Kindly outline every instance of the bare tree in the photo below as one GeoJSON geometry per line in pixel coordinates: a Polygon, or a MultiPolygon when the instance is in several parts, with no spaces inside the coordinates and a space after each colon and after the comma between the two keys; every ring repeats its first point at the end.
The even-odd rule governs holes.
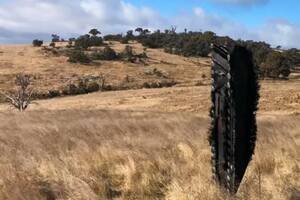
{"type": "Polygon", "coordinates": [[[17,87],[16,91],[14,93],[7,95],[9,94],[2,93],[7,99],[11,105],[20,111],[25,111],[31,103],[32,98],[33,90],[30,86],[31,82],[30,77],[31,76],[23,74],[19,74],[16,76],[15,83],[17,87]]]}
{"type": "Polygon", "coordinates": [[[175,34],[177,29],[177,26],[173,25],[172,24],[170,31],[172,34],[175,34]]]}

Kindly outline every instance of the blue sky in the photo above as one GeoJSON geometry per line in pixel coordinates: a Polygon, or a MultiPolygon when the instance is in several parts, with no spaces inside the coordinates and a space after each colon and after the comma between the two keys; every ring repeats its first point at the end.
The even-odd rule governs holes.
{"type": "Polygon", "coordinates": [[[266,1],[250,4],[245,5],[237,3],[222,3],[221,1],[197,0],[174,0],[170,1],[156,0],[129,0],[128,2],[141,6],[147,6],[157,10],[161,13],[166,17],[171,17],[176,15],[181,12],[191,12],[192,9],[196,7],[200,7],[207,11],[211,13],[217,13],[222,16],[238,21],[246,25],[251,26],[256,26],[260,25],[265,21],[275,19],[282,19],[287,20],[293,23],[300,23],[300,4],[299,0],[272,0],[266,1]]]}
{"type": "Polygon", "coordinates": [[[86,32],[93,27],[97,27],[104,33],[124,33],[128,30],[140,26],[153,30],[158,29],[164,29],[168,28],[172,25],[176,25],[179,31],[185,28],[196,31],[200,30],[204,31],[209,30],[213,31],[221,35],[228,35],[236,39],[240,38],[247,40],[249,39],[262,41],[266,41],[274,46],[279,45],[286,47],[300,47],[300,3],[296,0],[287,0],[283,1],[277,0],[173,0],[171,1],[163,0],[51,0],[0,0],[0,43],[27,43],[38,37],[47,40],[51,33],[57,33],[67,38],[71,36],[82,34],[86,32]]]}

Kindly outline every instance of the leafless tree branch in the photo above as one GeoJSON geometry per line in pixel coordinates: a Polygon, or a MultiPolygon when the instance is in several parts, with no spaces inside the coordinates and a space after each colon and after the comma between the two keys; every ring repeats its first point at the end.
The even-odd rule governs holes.
{"type": "Polygon", "coordinates": [[[23,111],[25,111],[32,102],[31,101],[32,99],[33,89],[29,87],[31,83],[30,82],[30,76],[28,75],[22,74],[18,74],[16,77],[15,82],[17,89],[14,93],[10,94],[8,94],[1,92],[1,94],[5,96],[5,97],[13,107],[17,109],[22,112],[23,111]]]}

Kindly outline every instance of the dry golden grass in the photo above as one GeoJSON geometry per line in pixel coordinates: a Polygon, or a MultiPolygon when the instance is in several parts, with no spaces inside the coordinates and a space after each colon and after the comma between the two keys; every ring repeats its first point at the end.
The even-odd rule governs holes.
{"type": "MultiPolygon", "coordinates": [[[[209,120],[195,114],[116,111],[107,111],[103,110],[93,111],[75,110],[73,111],[33,111],[25,113],[12,113],[4,112],[0,114],[0,147],[1,151],[0,162],[0,199],[95,199],[166,199],[170,200],[219,199],[230,199],[214,185],[211,179],[210,162],[210,152],[207,140],[207,131],[209,120]]],[[[255,156],[250,166],[236,199],[289,199],[294,193],[299,192],[300,182],[299,158],[300,116],[280,116],[276,117],[262,116],[259,119],[259,137],[255,156]]]]}
{"type": "MultiPolygon", "coordinates": [[[[97,109],[130,110],[168,112],[173,112],[180,111],[198,113],[207,116],[210,106],[210,86],[195,86],[193,87],[178,87],[172,88],[152,89],[132,90],[108,92],[99,92],[91,94],[54,99],[38,101],[37,104],[32,105],[29,109],[36,110],[54,110],[77,109],[86,109],[90,110],[97,109]]],[[[259,105],[259,113],[266,114],[300,114],[300,81],[280,81],[276,82],[264,81],[261,83],[262,87],[260,93],[261,97],[259,105]]],[[[5,105],[0,105],[0,110],[7,110],[9,106],[5,105]]]]}
{"type": "MultiPolygon", "coordinates": [[[[229,197],[214,184],[211,179],[210,150],[207,140],[207,132],[209,124],[208,111],[210,104],[209,69],[209,58],[183,58],[179,56],[166,54],[160,50],[147,49],[147,53],[150,58],[148,62],[149,66],[119,62],[101,62],[101,65],[87,66],[67,63],[65,57],[47,57],[41,54],[39,47],[19,46],[0,46],[0,81],[0,90],[8,90],[12,87],[14,74],[23,71],[37,76],[33,83],[39,90],[57,89],[72,79],[85,75],[102,73],[109,74],[109,81],[119,83],[129,74],[138,83],[158,78],[146,76],[144,70],[153,67],[164,70],[182,86],[173,88],[133,90],[100,93],[38,101],[30,107],[28,112],[20,113],[13,111],[6,105],[0,105],[0,199],[17,200],[91,200],[95,199],[126,200],[209,200],[222,199],[253,200],[268,199],[279,200],[284,199],[291,200],[299,199],[300,177],[300,83],[298,79],[287,81],[262,81],[260,108],[258,116],[258,141],[255,155],[248,169],[240,189],[236,197],[229,197]]],[[[113,48],[120,51],[124,46],[113,42],[113,48]]],[[[140,44],[132,44],[136,51],[142,51],[140,44]]]]}

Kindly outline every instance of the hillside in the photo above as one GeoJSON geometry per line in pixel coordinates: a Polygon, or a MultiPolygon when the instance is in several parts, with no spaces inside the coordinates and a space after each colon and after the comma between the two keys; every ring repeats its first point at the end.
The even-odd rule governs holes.
{"type": "MultiPolygon", "coordinates": [[[[33,86],[39,92],[46,93],[50,90],[62,90],[68,83],[77,82],[82,78],[86,77],[104,75],[106,80],[106,84],[116,87],[127,86],[130,88],[137,88],[142,87],[145,82],[152,82],[164,80],[175,80],[180,85],[194,85],[198,83],[208,84],[210,80],[210,69],[209,71],[210,61],[208,58],[184,58],[180,56],[169,54],[160,49],[147,49],[146,52],[148,58],[145,63],[132,63],[121,61],[103,61],[95,62],[89,65],[74,64],[67,62],[68,58],[65,56],[59,56],[43,51],[42,48],[37,48],[27,45],[0,46],[0,88],[3,90],[8,90],[12,88],[14,83],[14,78],[17,73],[27,73],[33,75],[33,86]],[[157,72],[153,71],[155,68],[157,72]]],[[[114,41],[110,46],[118,52],[120,52],[127,46],[114,41]]],[[[143,48],[141,44],[135,43],[130,44],[135,52],[142,52],[143,48]]],[[[65,46],[67,43],[61,43],[60,46],[65,46]]]]}
{"type": "MultiPolygon", "coordinates": [[[[96,199],[125,200],[159,200],[234,199],[225,195],[211,180],[210,151],[207,139],[207,132],[209,125],[208,111],[210,106],[210,58],[189,58],[168,54],[159,49],[146,49],[148,57],[145,63],[130,63],[122,61],[100,61],[88,65],[72,64],[68,62],[66,57],[44,54],[41,48],[34,48],[27,45],[0,46],[0,91],[8,91],[14,88],[14,76],[21,71],[35,76],[33,83],[36,90],[46,93],[50,90],[61,89],[67,84],[86,76],[105,74],[109,85],[118,85],[130,84],[127,90],[100,92],[35,101],[24,114],[17,112],[6,104],[0,104],[0,199],[19,200],[55,200],[92,200],[96,199]],[[152,82],[172,79],[178,83],[173,87],[153,89],[140,89],[145,82],[152,82]],[[148,71],[155,68],[163,72],[166,76],[149,75],[148,71]]],[[[240,189],[235,199],[298,199],[300,194],[300,162],[299,158],[300,134],[300,79],[296,79],[282,81],[266,80],[261,81],[261,87],[258,117],[258,141],[255,155],[240,189]]],[[[125,45],[112,42],[111,47],[121,52],[125,45]]],[[[143,47],[139,44],[133,43],[134,50],[142,53],[143,47]]]]}

